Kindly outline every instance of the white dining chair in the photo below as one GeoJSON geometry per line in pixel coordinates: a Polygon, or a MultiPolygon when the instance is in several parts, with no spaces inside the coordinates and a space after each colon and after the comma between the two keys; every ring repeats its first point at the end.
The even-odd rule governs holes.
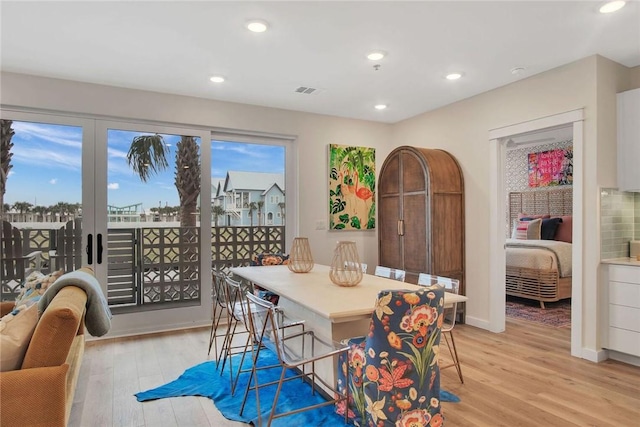
{"type": "Polygon", "coordinates": [[[396,269],[387,267],[380,266],[376,266],[375,273],[373,273],[377,276],[389,278],[400,281],[404,282],[406,274],[405,270],[396,269]]]}
{"type": "MultiPolygon", "coordinates": [[[[464,383],[463,377],[453,334],[453,330],[456,322],[457,307],[457,303],[453,303],[450,307],[445,306],[444,313],[444,320],[442,328],[442,332],[453,361],[453,363],[439,367],[443,369],[455,366],[461,383],[464,383]]],[[[429,286],[437,284],[445,288],[445,291],[454,294],[459,294],[459,281],[455,279],[423,273],[419,273],[418,285],[425,286],[429,286]]]]}
{"type": "MultiPolygon", "coordinates": [[[[360,263],[361,269],[362,269],[362,273],[365,274],[367,273],[367,263],[360,263]]],[[[345,262],[345,267],[349,267],[347,266],[351,263],[348,261],[345,262]]]]}

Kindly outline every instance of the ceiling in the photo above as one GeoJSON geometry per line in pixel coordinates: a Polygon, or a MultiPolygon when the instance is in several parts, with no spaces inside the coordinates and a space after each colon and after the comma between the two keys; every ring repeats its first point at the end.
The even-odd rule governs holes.
{"type": "Polygon", "coordinates": [[[633,1],[616,13],[605,15],[596,12],[602,2],[570,1],[444,1],[255,2],[183,1],[161,2],[138,1],[114,2],[1,1],[0,5],[1,23],[0,67],[4,71],[21,73],[338,116],[393,123],[597,53],[629,67],[640,65],[640,3],[633,1]],[[243,24],[254,17],[268,21],[270,30],[260,35],[247,31],[243,24]],[[376,63],[367,59],[366,54],[373,50],[386,50],[387,56],[376,63]],[[445,80],[444,74],[460,70],[464,76],[456,81],[445,80]],[[212,74],[225,76],[225,83],[215,84],[208,80],[212,74]],[[301,86],[318,89],[311,95],[294,92],[301,86]],[[384,102],[389,107],[379,112],[373,106],[384,102]],[[515,76],[510,70],[523,66],[525,71],[515,76]]]}

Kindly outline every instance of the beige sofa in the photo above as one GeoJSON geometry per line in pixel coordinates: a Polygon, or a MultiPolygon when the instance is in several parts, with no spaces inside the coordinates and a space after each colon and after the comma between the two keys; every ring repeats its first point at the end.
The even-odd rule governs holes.
{"type": "MultiPolygon", "coordinates": [[[[24,358],[21,369],[12,371],[0,372],[0,427],[22,426],[66,426],[69,418],[76,384],[84,351],[84,322],[87,294],[81,288],[74,286],[66,286],[58,292],[39,319],[24,358]]],[[[5,315],[14,307],[12,302],[0,303],[0,315],[5,315]]]]}

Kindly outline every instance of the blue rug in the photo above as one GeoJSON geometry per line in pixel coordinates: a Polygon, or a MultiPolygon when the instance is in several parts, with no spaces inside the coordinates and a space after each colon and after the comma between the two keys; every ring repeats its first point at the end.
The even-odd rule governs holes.
{"type": "MultiPolygon", "coordinates": [[[[141,402],[163,398],[183,396],[202,396],[211,398],[224,417],[231,420],[258,425],[258,416],[255,401],[255,391],[251,391],[242,416],[238,413],[250,373],[242,374],[238,381],[238,387],[234,396],[231,396],[230,390],[228,366],[221,375],[213,361],[207,361],[186,370],[178,379],[159,387],[135,394],[137,400],[141,402]]],[[[334,404],[274,420],[272,426],[321,426],[344,425],[344,418],[334,413],[334,404]]],[[[325,401],[318,393],[312,395],[310,386],[301,380],[291,380],[283,386],[278,403],[278,413],[325,401]]],[[[260,396],[262,419],[265,423],[268,418],[277,385],[260,388],[260,396]]],[[[258,371],[259,383],[265,383],[279,379],[280,368],[258,371]]],[[[262,350],[257,365],[266,366],[277,363],[277,358],[273,352],[262,350]]],[[[459,398],[451,393],[441,390],[441,400],[445,402],[459,402],[459,398]]],[[[246,360],[242,368],[250,368],[251,360],[246,360]]],[[[233,366],[237,367],[240,355],[236,355],[233,366]]],[[[296,374],[291,371],[286,376],[292,376],[296,374]]]]}

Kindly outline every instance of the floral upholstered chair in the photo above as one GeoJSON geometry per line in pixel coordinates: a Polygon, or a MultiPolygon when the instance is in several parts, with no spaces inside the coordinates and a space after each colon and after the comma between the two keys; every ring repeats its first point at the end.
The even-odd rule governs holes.
{"type": "MultiPolygon", "coordinates": [[[[413,291],[383,291],[379,293],[372,316],[369,333],[366,337],[353,338],[347,341],[350,347],[349,355],[341,355],[339,361],[338,389],[342,392],[349,386],[348,418],[357,426],[394,426],[398,427],[419,426],[437,427],[443,424],[440,402],[440,377],[438,365],[438,354],[443,317],[444,289],[438,285],[413,291]]],[[[337,412],[343,416],[346,406],[341,402],[337,407],[337,412]]]]}

